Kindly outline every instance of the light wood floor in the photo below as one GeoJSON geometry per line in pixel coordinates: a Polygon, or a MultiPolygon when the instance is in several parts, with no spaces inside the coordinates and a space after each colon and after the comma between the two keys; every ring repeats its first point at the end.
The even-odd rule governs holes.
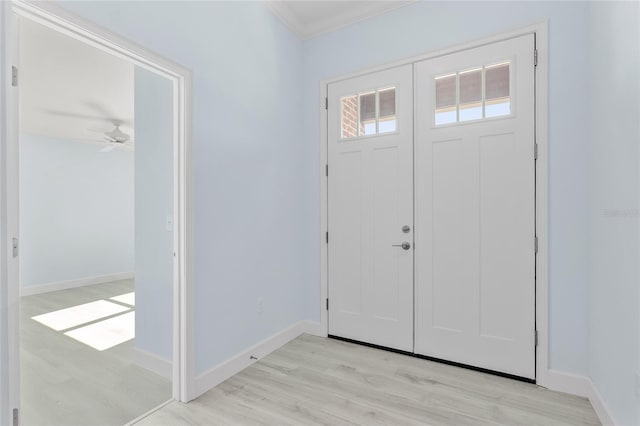
{"type": "Polygon", "coordinates": [[[34,321],[31,317],[84,303],[105,299],[133,291],[134,285],[132,279],[24,297],[21,301],[21,416],[23,426],[55,425],[60,426],[83,425],[123,425],[171,398],[171,385],[169,381],[134,364],[132,358],[134,341],[129,341],[104,351],[98,351],[34,321]]]}
{"type": "Polygon", "coordinates": [[[477,424],[526,425],[598,425],[599,421],[589,402],[585,399],[551,391],[534,385],[340,341],[303,335],[223,383],[189,404],[173,402],[140,421],[139,425],[159,426],[164,425],[352,425],[473,425],[477,424]]]}

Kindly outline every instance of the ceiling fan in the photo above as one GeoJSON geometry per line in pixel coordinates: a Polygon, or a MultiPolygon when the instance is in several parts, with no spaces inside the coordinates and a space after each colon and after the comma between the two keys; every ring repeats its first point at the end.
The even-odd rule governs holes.
{"type": "Polygon", "coordinates": [[[130,139],[130,135],[124,132],[120,128],[120,123],[117,121],[113,121],[114,128],[112,130],[104,132],[92,129],[88,129],[95,132],[103,133],[104,139],[108,145],[99,150],[101,152],[110,152],[116,147],[120,146],[125,147],[131,149],[133,148],[132,143],[130,139]]]}
{"type": "Polygon", "coordinates": [[[91,121],[101,121],[109,123],[114,127],[110,130],[106,131],[89,128],[88,130],[99,133],[103,135],[102,139],[96,141],[108,144],[99,151],[102,152],[109,152],[118,146],[129,150],[133,150],[133,142],[130,135],[120,129],[122,125],[132,126],[134,124],[131,121],[118,118],[114,118],[114,116],[105,106],[95,102],[85,101],[84,104],[93,110],[98,114],[94,115],[82,114],[48,109],[44,111],[49,114],[65,117],[70,117],[84,119],[91,121]]]}

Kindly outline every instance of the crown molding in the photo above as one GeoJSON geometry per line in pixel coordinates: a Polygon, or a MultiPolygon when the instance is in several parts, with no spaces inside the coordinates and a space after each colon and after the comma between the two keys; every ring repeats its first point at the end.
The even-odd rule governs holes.
{"type": "Polygon", "coordinates": [[[306,40],[322,34],[337,30],[361,21],[381,15],[416,2],[418,0],[401,0],[386,2],[361,2],[367,5],[366,10],[350,10],[335,14],[329,18],[316,20],[312,22],[303,22],[289,6],[292,1],[282,0],[267,0],[266,2],[270,10],[293,32],[302,40],[306,40]]]}

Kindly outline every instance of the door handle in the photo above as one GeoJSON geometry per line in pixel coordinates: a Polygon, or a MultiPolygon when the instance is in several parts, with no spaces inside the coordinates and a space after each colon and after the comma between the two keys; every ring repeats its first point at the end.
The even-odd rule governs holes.
{"type": "Polygon", "coordinates": [[[396,247],[400,247],[405,250],[409,250],[411,248],[411,244],[408,242],[405,241],[400,244],[395,244],[391,246],[396,247]]]}

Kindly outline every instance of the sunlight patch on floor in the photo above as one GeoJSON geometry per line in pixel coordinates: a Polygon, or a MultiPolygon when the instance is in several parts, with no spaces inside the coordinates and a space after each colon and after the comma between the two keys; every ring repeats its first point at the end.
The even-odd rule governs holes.
{"type": "Polygon", "coordinates": [[[133,306],[135,306],[135,292],[130,292],[132,293],[128,293],[113,297],[110,298],[110,300],[133,306]]]}
{"type": "Polygon", "coordinates": [[[131,312],[102,321],[69,331],[64,334],[99,351],[102,351],[130,340],[135,337],[135,312],[131,312]]]}
{"type": "Polygon", "coordinates": [[[59,331],[67,329],[116,314],[126,311],[131,308],[104,300],[97,301],[71,307],[32,317],[32,319],[54,330],[59,331]]]}

